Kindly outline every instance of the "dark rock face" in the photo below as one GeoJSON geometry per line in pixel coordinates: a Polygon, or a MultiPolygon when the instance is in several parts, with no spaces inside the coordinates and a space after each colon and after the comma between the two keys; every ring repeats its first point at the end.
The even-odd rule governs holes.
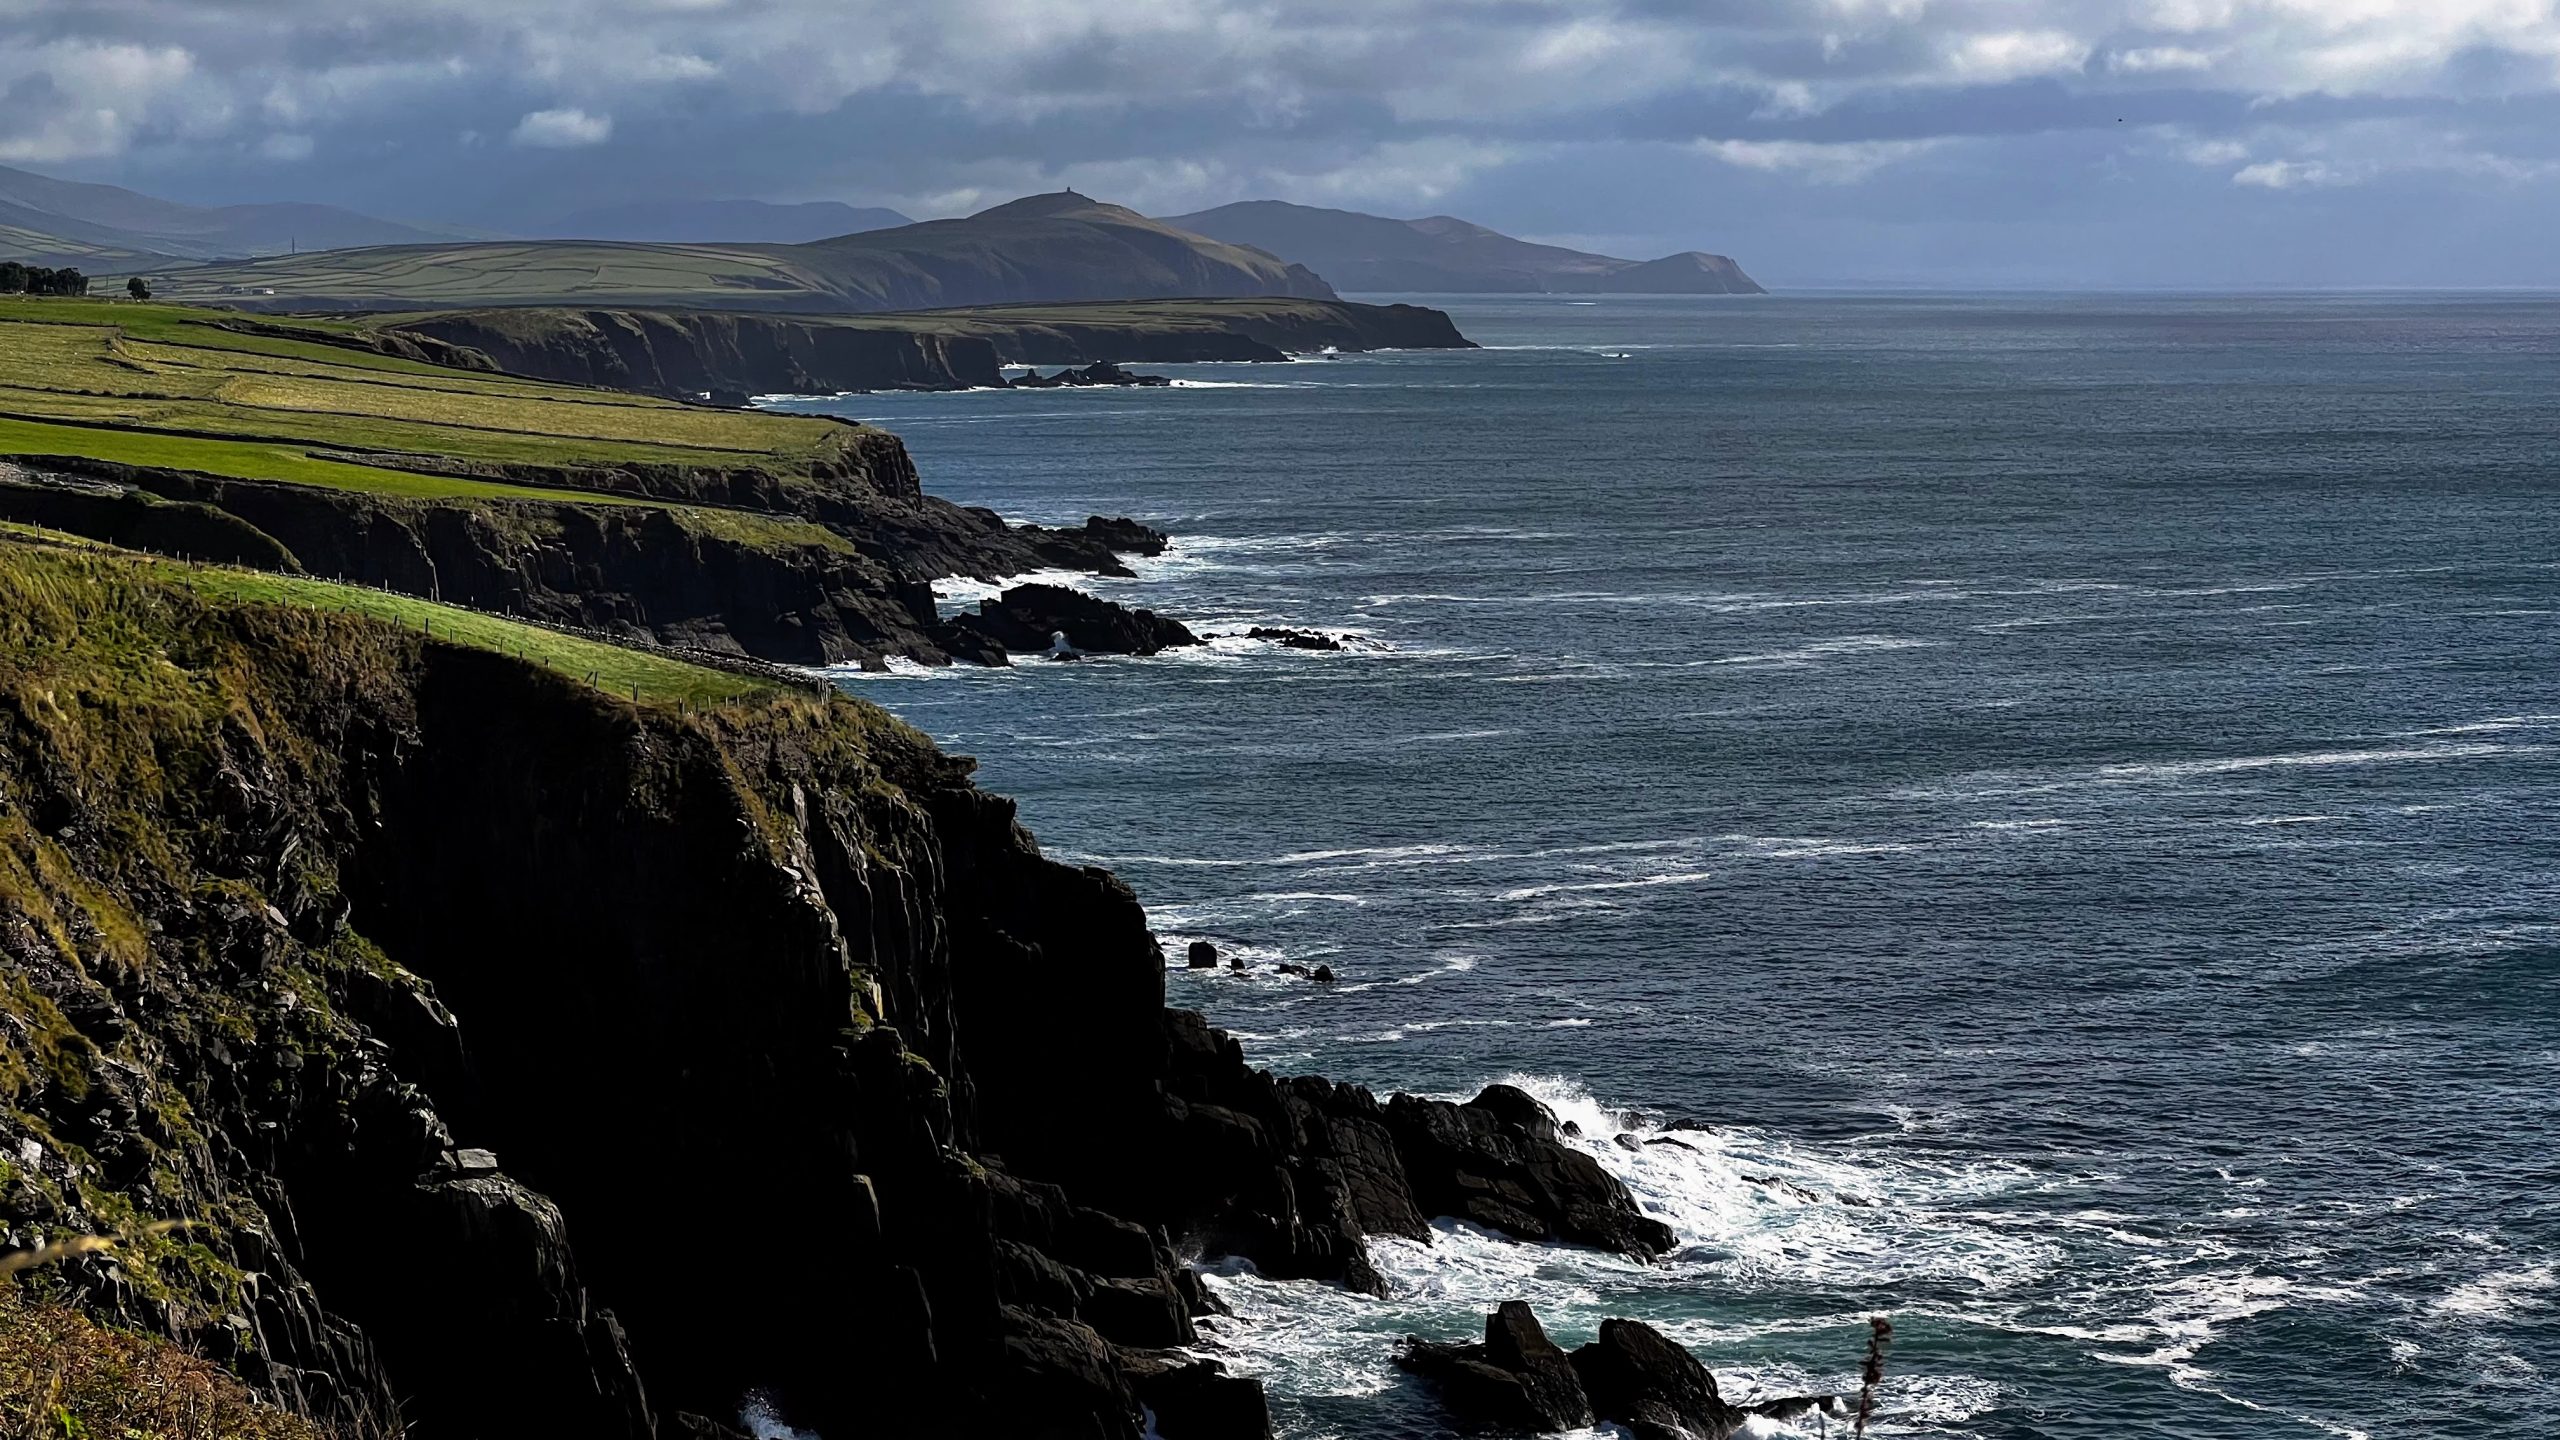
{"type": "Polygon", "coordinates": [[[1603,1322],[1596,1340],[1573,1351],[1570,1361],[1596,1414],[1628,1427],[1638,1440],[1722,1440],[1740,1426],[1746,1414],[1722,1402],[1711,1374],[1689,1351],[1641,1322],[1614,1318],[1603,1322]]]}
{"type": "Polygon", "coordinates": [[[1111,361],[1100,361],[1080,369],[1072,368],[1063,369],[1052,375],[1044,376],[1035,371],[1009,382],[1013,388],[1043,389],[1097,387],[1169,387],[1173,382],[1166,377],[1136,374],[1111,361]]]}
{"type": "Polygon", "coordinates": [[[1195,940],[1187,947],[1186,958],[1188,967],[1194,969],[1216,968],[1220,955],[1214,944],[1205,940],[1195,940]]]}
{"type": "Polygon", "coordinates": [[[1347,647],[1339,637],[1316,631],[1285,627],[1268,627],[1256,626],[1246,632],[1248,638],[1278,644],[1287,648],[1316,651],[1341,651],[1347,647]]]}
{"type": "Polygon", "coordinates": [[[1409,1337],[1398,1350],[1397,1364],[1436,1383],[1451,1414],[1470,1427],[1544,1433],[1589,1427],[1594,1413],[1567,1354],[1548,1338],[1527,1303],[1510,1300],[1486,1318],[1485,1340],[1480,1344],[1438,1344],[1409,1337]]]}
{"type": "Polygon", "coordinates": [[[1228,1375],[1216,1362],[1192,1360],[1180,1355],[1123,1352],[1122,1361],[1138,1400],[1154,1418],[1156,1433],[1166,1440],[1270,1440],[1272,1432],[1267,1402],[1260,1379],[1228,1375]]]}
{"type": "Polygon", "coordinates": [[[1061,633],[1072,648],[1093,653],[1151,655],[1168,648],[1199,645],[1201,641],[1180,623],[1146,610],[1129,608],[1060,586],[1033,584],[1010,587],[998,597],[981,602],[978,614],[951,621],[953,629],[976,633],[1014,652],[1046,651],[1061,633]]]}
{"type": "MultiPolygon", "coordinates": [[[[1397,1348],[1398,1365],[1433,1382],[1452,1417],[1470,1428],[1543,1433],[1586,1427],[1599,1420],[1622,1426],[1637,1440],[1726,1440],[1752,1413],[1722,1403],[1710,1372],[1685,1349],[1639,1321],[1604,1320],[1598,1339],[1567,1355],[1548,1338],[1527,1303],[1511,1300],[1486,1317],[1485,1340],[1478,1344],[1435,1343],[1411,1336],[1397,1348]]],[[[1784,1414],[1804,1414],[1820,1402],[1784,1401],[1784,1414]]]]}
{"type": "Polygon", "coordinates": [[[1623,1187],[1587,1155],[1560,1143],[1552,1114],[1524,1093],[1497,1086],[1463,1106],[1399,1095],[1385,1107],[1384,1117],[1402,1156],[1416,1202],[1428,1213],[1451,1215],[1524,1240],[1557,1240],[1651,1258],[1670,1250],[1674,1238],[1667,1226],[1640,1213],[1623,1187]]]}
{"type": "MultiPolygon", "coordinates": [[[[1063,567],[1126,573],[1113,548],[1163,547],[1162,535],[1130,521],[1094,519],[1078,532],[1013,527],[990,511],[966,509],[920,494],[904,450],[892,440],[857,474],[783,494],[769,476],[524,474],[520,482],[676,499],[708,498],[809,516],[805,541],[751,540],[650,507],[529,500],[494,507],[448,504],[62,458],[31,461],[0,479],[0,516],[162,552],[346,580],[644,642],[799,664],[882,664],[887,657],[1006,664],[997,627],[947,625],[938,615],[929,582],[945,576],[1063,567]]],[[[1079,626],[1098,635],[1097,649],[1191,643],[1179,624],[1076,595],[1079,626]]]]}
{"type": "Polygon", "coordinates": [[[1025,524],[1013,528],[1034,550],[1046,566],[1079,569],[1106,575],[1125,576],[1132,573],[1119,557],[1124,554],[1159,555],[1168,547],[1169,538],[1162,532],[1129,519],[1092,516],[1079,528],[1067,529],[1025,524]]]}
{"type": "MultiPolygon", "coordinates": [[[[1267,1434],[1259,1386],[1160,1354],[1192,1341],[1209,1299],[1173,1245],[1374,1291],[1366,1235],[1429,1236],[1428,1219],[1492,1195],[1520,1231],[1601,1243],[1595,1217],[1634,1213],[1626,1194],[1584,1177],[1514,1101],[1454,1107],[1253,1070],[1234,1040],[1164,1003],[1165,963],[1134,895],[1105,872],[1052,863],[963,766],[851,700],[810,697],[691,718],[622,703],[514,661],[333,614],[170,605],[189,635],[170,663],[219,652],[231,723],[131,737],[170,772],[147,794],[83,770],[95,760],[0,689],[0,824],[45,858],[32,873],[0,846],[0,968],[24,1025],[0,1025],[13,1073],[56,1077],[0,1103],[6,1230],[104,1228],[69,1166],[146,1210],[224,1217],[200,1236],[208,1269],[172,1273],[185,1304],[163,1309],[95,1261],[59,1271],[102,1315],[190,1339],[282,1402],[372,1440],[396,1428],[489,1439],[694,1434],[762,1389],[792,1424],[828,1434],[986,1434],[1136,1440],[1142,1403],[1170,1440],[1267,1434]],[[707,1193],[772,1197],[780,1212],[670,1232],[670,1207],[707,1193]],[[136,826],[162,837],[147,875],[109,845],[136,826]],[[112,933],[51,918],[67,904],[121,917],[112,933]],[[125,934],[142,964],[97,950],[125,934]],[[667,1283],[679,1263],[717,1289],[667,1283]],[[787,1264],[763,1239],[790,1230],[787,1264]]],[[[1523,1392],[1553,1400],[1545,1351],[1515,1326],[1502,1354],[1548,1378],[1523,1392]]],[[[1659,1249],[1620,1215],[1627,1249],[1659,1249]]]]}
{"type": "MultiPolygon", "coordinates": [[[[451,312],[400,320],[371,333],[370,348],[445,364],[687,399],[706,394],[821,394],[878,390],[1004,387],[1004,364],[1064,366],[1285,361],[1291,351],[1469,347],[1445,313],[1424,308],[1310,300],[1118,303],[1083,312],[1072,306],[860,319],[718,311],[528,308],[451,312]]],[[[301,338],[345,343],[337,334],[301,333],[301,338]]]]}

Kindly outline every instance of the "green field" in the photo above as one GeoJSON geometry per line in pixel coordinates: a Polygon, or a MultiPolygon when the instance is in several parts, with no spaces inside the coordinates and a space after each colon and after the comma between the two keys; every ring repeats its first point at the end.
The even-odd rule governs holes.
{"type": "Polygon", "coordinates": [[[36,596],[73,587],[92,592],[165,583],[218,603],[279,605],[358,616],[391,624],[438,641],[518,657],[627,699],[700,708],[779,691],[779,686],[752,676],[690,664],[661,654],[591,640],[481,612],[358,586],[134,555],[74,537],[0,521],[0,594],[31,604],[36,596]]]}
{"type": "Polygon", "coordinates": [[[370,333],[345,321],[301,320],[263,332],[231,313],[156,303],[0,298],[0,457],[69,457],[437,501],[654,505],[677,514],[693,529],[765,542],[847,547],[841,537],[796,519],[658,502],[582,486],[581,477],[632,467],[762,470],[784,477],[804,476],[840,451],[854,431],[823,420],[689,406],[633,395],[447,368],[356,348],[370,333]]]}
{"type": "Polygon", "coordinates": [[[578,302],[589,297],[612,304],[716,308],[777,295],[825,293],[829,285],[789,253],[798,247],[553,241],[383,246],[218,263],[161,276],[157,287],[164,296],[197,301],[254,303],[267,293],[310,300],[339,300],[359,304],[388,296],[414,307],[578,302]]]}

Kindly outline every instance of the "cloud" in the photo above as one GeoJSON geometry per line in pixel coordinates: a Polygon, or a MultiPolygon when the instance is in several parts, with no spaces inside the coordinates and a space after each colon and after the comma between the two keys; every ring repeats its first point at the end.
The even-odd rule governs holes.
{"type": "Polygon", "coordinates": [[[597,115],[575,108],[558,108],[527,113],[514,129],[510,137],[514,144],[539,148],[564,149],[599,145],[610,139],[614,127],[611,115],[597,115]]]}
{"type": "Polygon", "coordinates": [[[849,200],[947,214],[1061,182],[1170,212],[1261,194],[1408,214],[1436,208],[1526,230],[1652,236],[1658,250],[1737,248],[1764,207],[1863,231],[1880,252],[1920,253],[1887,238],[1886,223],[1986,227],[1998,197],[2055,217],[2238,213],[2264,216],[2276,191],[2342,204],[2396,185],[2505,205],[2511,191],[2551,191],[2560,139],[2560,0],[1429,0],[292,0],[0,0],[0,158],[209,199],[310,198],[501,228],[543,211],[654,195],[849,200]]]}
{"type": "Polygon", "coordinates": [[[1765,141],[1731,139],[1698,141],[1697,149],[1727,164],[1758,171],[1788,174],[1819,184],[1847,184],[1862,180],[1882,169],[1938,148],[1943,142],[1935,139],[1849,142],[1765,141]]]}
{"type": "MultiPolygon", "coordinates": [[[[28,46],[0,45],[0,160],[41,163],[118,155],[155,116],[175,130],[193,128],[176,102],[195,70],[193,57],[185,49],[69,38],[28,46]]],[[[202,98],[215,109],[221,106],[218,94],[202,98]]]]}
{"type": "Polygon", "coordinates": [[[2276,190],[2338,186],[2355,183],[2353,176],[2336,166],[2320,161],[2273,160],[2251,164],[2236,171],[2231,178],[2233,184],[2276,190]]]}

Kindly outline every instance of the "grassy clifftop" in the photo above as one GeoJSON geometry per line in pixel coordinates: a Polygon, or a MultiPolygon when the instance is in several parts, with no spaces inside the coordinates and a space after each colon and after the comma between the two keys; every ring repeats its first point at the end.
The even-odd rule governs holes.
{"type": "Polygon", "coordinates": [[[690,407],[654,398],[478,373],[377,352],[369,329],[341,322],[299,320],[291,327],[244,326],[237,316],[181,306],[83,300],[14,300],[0,304],[0,453],[67,455],[401,495],[443,498],[527,498],[527,487],[502,483],[521,470],[574,480],[580,473],[636,466],[755,470],[783,478],[804,477],[842,459],[862,432],[827,421],[690,407]]]}

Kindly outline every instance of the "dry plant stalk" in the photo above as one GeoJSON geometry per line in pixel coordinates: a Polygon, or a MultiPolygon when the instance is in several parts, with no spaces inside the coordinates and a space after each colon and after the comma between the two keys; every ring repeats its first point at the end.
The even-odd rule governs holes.
{"type": "MultiPolygon", "coordinates": [[[[38,1244],[31,1249],[15,1251],[0,1256],[0,1280],[11,1280],[25,1271],[90,1254],[114,1250],[120,1242],[118,1237],[80,1234],[38,1244]]],[[[192,1222],[173,1220],[156,1222],[140,1227],[132,1233],[135,1237],[163,1235],[188,1226],[192,1222]]]]}
{"type": "Polygon", "coordinates": [[[1873,1411],[1874,1390],[1883,1380],[1885,1355],[1893,1337],[1893,1327],[1888,1317],[1878,1316],[1870,1320],[1871,1331],[1864,1360],[1854,1434],[1863,1438],[1873,1411]]]}

